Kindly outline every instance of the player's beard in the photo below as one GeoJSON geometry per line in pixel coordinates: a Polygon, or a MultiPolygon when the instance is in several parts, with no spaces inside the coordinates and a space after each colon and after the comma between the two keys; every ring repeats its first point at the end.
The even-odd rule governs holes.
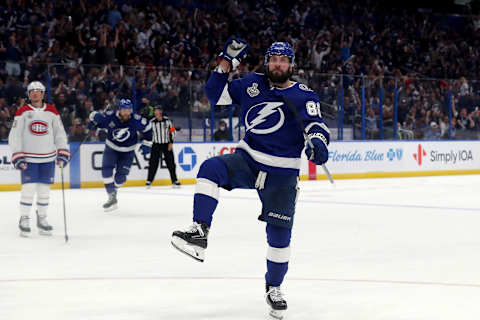
{"type": "Polygon", "coordinates": [[[124,114],[120,114],[119,116],[121,121],[124,122],[128,121],[129,120],[131,116],[130,114],[126,115],[124,114]]]}
{"type": "Polygon", "coordinates": [[[282,72],[279,70],[277,70],[281,72],[275,72],[275,73],[269,70],[268,65],[266,69],[266,74],[269,80],[273,83],[278,83],[280,84],[285,82],[290,79],[290,78],[292,75],[292,68],[288,68],[288,70],[284,72],[282,72]]]}

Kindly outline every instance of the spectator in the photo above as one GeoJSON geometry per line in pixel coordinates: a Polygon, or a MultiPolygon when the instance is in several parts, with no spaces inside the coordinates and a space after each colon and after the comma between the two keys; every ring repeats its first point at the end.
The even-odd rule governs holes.
{"type": "Polygon", "coordinates": [[[81,120],[78,118],[76,118],[72,127],[69,134],[69,142],[82,142],[85,138],[86,134],[90,133],[89,132],[82,124],[81,120]]]}
{"type": "Polygon", "coordinates": [[[15,33],[10,35],[8,44],[6,47],[6,59],[5,70],[9,76],[19,76],[21,72],[20,63],[23,58],[23,53],[19,46],[18,46],[15,33]]]}
{"type": "Polygon", "coordinates": [[[8,142],[8,137],[9,133],[7,127],[0,122],[0,142],[8,142]]]}
{"type": "MultiPolygon", "coordinates": [[[[201,94],[201,98],[200,100],[196,99],[194,103],[193,102],[192,112],[206,112],[210,111],[210,104],[205,94],[203,93],[199,93],[201,94]]],[[[195,93],[196,95],[198,94],[196,93],[195,93]]]]}
{"type": "Polygon", "coordinates": [[[367,115],[365,120],[366,130],[366,138],[369,139],[377,139],[379,135],[379,130],[377,124],[378,119],[373,108],[369,107],[367,111],[367,115]]]}
{"type": "Polygon", "coordinates": [[[230,135],[227,129],[227,125],[225,121],[223,120],[222,119],[219,123],[219,127],[218,128],[214,133],[214,140],[217,141],[227,141],[231,140],[230,137],[230,135]]]}
{"type": "Polygon", "coordinates": [[[436,122],[432,121],[429,126],[425,132],[425,136],[424,137],[425,140],[439,140],[441,136],[441,133],[439,125],[436,122]]]}

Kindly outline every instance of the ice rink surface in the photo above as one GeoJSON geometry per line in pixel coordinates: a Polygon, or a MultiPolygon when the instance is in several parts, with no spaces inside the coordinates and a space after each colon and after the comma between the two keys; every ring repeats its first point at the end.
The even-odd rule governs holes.
{"type": "MultiPolygon", "coordinates": [[[[48,217],[55,229],[53,237],[40,237],[34,226],[31,239],[20,238],[17,227],[19,192],[0,192],[0,320],[50,319],[73,320],[248,319],[268,319],[264,293],[264,281],[266,246],[264,224],[256,220],[261,207],[255,191],[247,190],[222,191],[210,234],[205,263],[196,262],[173,249],[169,243],[172,230],[186,228],[191,222],[194,186],[183,186],[180,190],[168,187],[138,188],[123,188],[119,190],[119,210],[105,214],[101,207],[107,196],[103,189],[66,190],[69,242],[65,245],[63,233],[62,195],[60,190],[52,190],[48,217]]],[[[479,320],[480,314],[480,175],[465,176],[355,180],[338,180],[334,188],[327,181],[301,182],[292,241],[292,254],[289,273],[282,287],[290,307],[285,319],[358,320],[441,320],[479,320]]]]}

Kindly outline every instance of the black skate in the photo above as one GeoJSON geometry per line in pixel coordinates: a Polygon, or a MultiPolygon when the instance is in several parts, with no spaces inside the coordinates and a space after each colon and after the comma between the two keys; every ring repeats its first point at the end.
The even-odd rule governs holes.
{"type": "Polygon", "coordinates": [[[285,312],[287,309],[287,303],[284,299],[280,289],[280,287],[276,287],[266,284],[266,300],[269,305],[271,309],[269,313],[272,318],[280,320],[283,319],[285,312]]]}
{"type": "Polygon", "coordinates": [[[147,190],[151,188],[152,182],[150,181],[146,181],[146,188],[147,190]]]}
{"type": "Polygon", "coordinates": [[[207,247],[207,240],[209,228],[205,223],[201,223],[194,222],[192,226],[188,230],[184,231],[173,231],[171,243],[176,249],[184,253],[198,261],[203,262],[205,255],[205,250],[207,247]]]}
{"type": "Polygon", "coordinates": [[[39,234],[42,235],[50,236],[52,235],[52,231],[53,229],[51,225],[49,225],[47,219],[46,221],[46,216],[42,215],[39,215],[37,210],[37,226],[39,234]]]}
{"type": "Polygon", "coordinates": [[[117,191],[115,191],[113,192],[108,194],[108,200],[103,206],[105,212],[109,212],[117,209],[118,207],[117,203],[118,203],[116,196],[117,195],[117,191]]]}
{"type": "Polygon", "coordinates": [[[30,217],[25,215],[22,215],[19,221],[20,236],[25,237],[29,237],[31,230],[29,220],[30,222],[30,217]]]}
{"type": "Polygon", "coordinates": [[[172,188],[179,188],[181,187],[181,183],[177,180],[173,182],[172,183],[172,188]]]}

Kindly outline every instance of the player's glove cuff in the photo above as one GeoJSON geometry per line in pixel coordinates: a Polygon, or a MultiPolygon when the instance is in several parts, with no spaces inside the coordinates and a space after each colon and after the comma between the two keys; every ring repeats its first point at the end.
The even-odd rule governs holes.
{"type": "Polygon", "coordinates": [[[311,140],[315,139],[319,139],[324,143],[325,147],[327,147],[329,143],[327,137],[326,139],[325,135],[320,132],[316,132],[308,134],[308,136],[311,140]]]}

